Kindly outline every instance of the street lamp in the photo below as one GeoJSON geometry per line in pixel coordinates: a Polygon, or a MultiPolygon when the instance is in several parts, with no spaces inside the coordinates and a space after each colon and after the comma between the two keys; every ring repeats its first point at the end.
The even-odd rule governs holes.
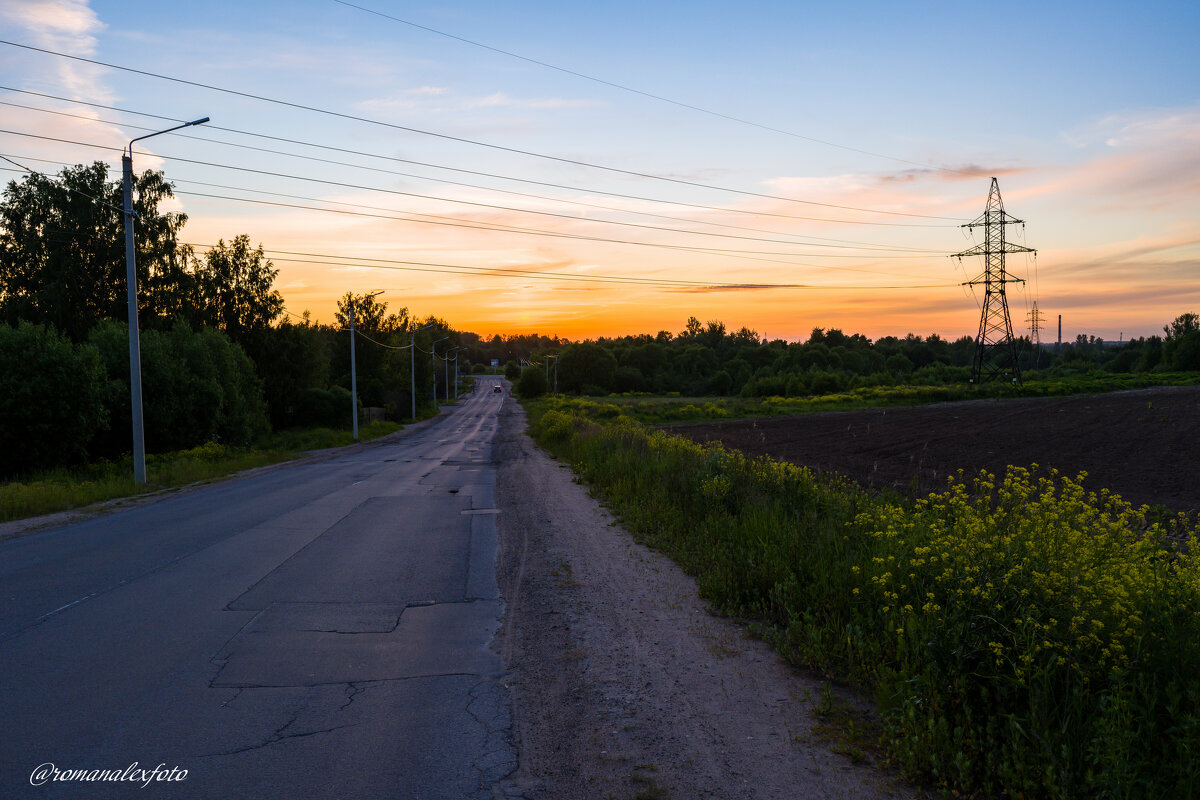
{"type": "MultiPolygon", "coordinates": [[[[351,367],[352,399],[352,425],[354,442],[359,440],[356,382],[355,346],[355,339],[354,335],[355,325],[354,298],[351,292],[349,301],[350,319],[350,345],[351,367]]],[[[384,293],[384,289],[363,296],[364,301],[384,293]]]]}
{"type": "Polygon", "coordinates": [[[432,387],[433,401],[435,412],[438,408],[436,394],[436,343],[449,339],[448,335],[435,340],[431,344],[431,352],[432,378],[433,376],[432,387]]]}
{"type": "MultiPolygon", "coordinates": [[[[464,346],[459,346],[448,352],[447,357],[450,353],[454,353],[455,373],[454,393],[454,398],[457,399],[458,373],[458,363],[457,365],[458,353],[462,351],[469,349],[464,346]]],[[[448,384],[449,369],[449,359],[447,359],[446,368],[446,374],[447,384],[448,384]]],[[[447,399],[449,399],[450,391],[449,386],[447,385],[447,399]]]]}
{"type": "Polygon", "coordinates": [[[130,360],[134,477],[135,484],[142,485],[147,482],[145,456],[140,357],[140,340],[138,322],[134,221],[136,214],[133,203],[132,145],[138,141],[184,128],[204,124],[210,120],[205,117],[131,140],[122,157],[127,286],[129,354],[130,360]]]}
{"type": "Polygon", "coordinates": [[[412,416],[413,422],[416,422],[415,378],[415,334],[420,331],[433,327],[435,323],[430,323],[420,328],[415,329],[411,332],[410,345],[410,372],[411,382],[410,393],[412,416]]]}

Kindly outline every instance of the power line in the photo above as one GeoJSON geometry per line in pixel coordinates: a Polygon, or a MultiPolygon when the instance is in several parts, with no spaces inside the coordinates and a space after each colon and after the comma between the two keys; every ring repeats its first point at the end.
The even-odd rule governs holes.
{"type": "MultiPolygon", "coordinates": [[[[530,214],[574,221],[615,225],[663,232],[789,245],[810,244],[805,242],[790,242],[785,240],[686,230],[596,218],[588,218],[553,212],[507,206],[376,187],[245,167],[241,167],[181,157],[147,153],[140,153],[179,162],[266,176],[296,180],[332,186],[476,207],[508,212],[530,214]]],[[[0,133],[56,141],[75,145],[107,149],[113,149],[107,146],[4,129],[0,129],[0,133]]],[[[880,248],[846,245],[818,244],[814,246],[838,249],[857,249],[891,251],[884,248],[880,248]]],[[[925,250],[921,252],[945,255],[944,251],[925,250]]]]}
{"type": "MultiPolygon", "coordinates": [[[[466,174],[534,185],[640,201],[735,214],[791,220],[884,227],[957,228],[958,225],[866,221],[784,214],[710,205],[651,197],[537,180],[462,168],[333,146],[302,140],[247,131],[206,123],[205,130],[214,130],[330,151],[466,174]]],[[[185,121],[175,118],[86,101],[68,98],[0,85],[0,89],[34,96],[173,122],[185,121]]],[[[175,137],[254,149],[250,146],[216,140],[205,136],[179,133],[175,137]]],[[[346,163],[262,148],[264,152],[341,165],[346,163]]],[[[810,238],[854,244],[859,242],[819,237],[810,238]]],[[[374,168],[349,165],[369,169],[374,168]]]]}
{"type": "MultiPolygon", "coordinates": [[[[96,204],[116,211],[120,213],[124,214],[125,210],[106,201],[71,187],[63,186],[69,191],[90,200],[96,204]]],[[[28,167],[13,160],[7,156],[0,154],[0,158],[30,174],[42,177],[46,176],[28,167]]],[[[41,159],[30,159],[33,160],[43,160],[41,159]]]]}
{"type": "MultiPolygon", "coordinates": [[[[325,208],[259,201],[249,198],[240,198],[179,190],[174,193],[181,195],[225,199],[253,204],[267,205],[368,217],[466,228],[476,230],[520,233],[560,238],[579,239],[609,243],[636,245],[722,256],[796,266],[825,271],[836,270],[881,275],[890,275],[891,273],[859,268],[847,265],[832,266],[754,257],[750,254],[759,251],[733,251],[640,242],[628,242],[621,240],[605,239],[511,227],[500,227],[466,224],[455,224],[443,222],[431,222],[427,220],[359,213],[325,208]]],[[[232,187],[239,190],[286,197],[297,197],[295,196],[238,187],[232,187]]],[[[328,201],[313,199],[317,202],[334,202],[359,208],[377,208],[377,207],[346,203],[339,201],[328,201]]],[[[175,179],[172,183],[211,185],[200,182],[175,179]]],[[[40,161],[58,164],[63,163],[27,156],[28,160],[40,161]]],[[[60,230],[56,232],[78,236],[78,232],[60,230]]],[[[0,167],[0,171],[17,171],[0,167]]],[[[190,245],[201,247],[210,247],[207,245],[190,245]]],[[[391,209],[377,209],[387,211],[391,209]]]]}
{"type": "MultiPolygon", "coordinates": [[[[365,258],[263,248],[263,253],[273,261],[343,267],[440,273],[444,274],[467,275],[593,283],[611,283],[680,290],[795,289],[820,290],[897,290],[943,288],[954,284],[863,285],[742,283],[736,284],[684,280],[602,275],[572,275],[504,267],[480,267],[408,260],[365,258]]],[[[217,245],[181,241],[180,246],[210,250],[216,249],[217,245]]],[[[72,236],[91,236],[91,232],[75,231],[59,231],[72,236]]]]}
{"type": "Polygon", "coordinates": [[[469,139],[401,125],[303,104],[128,67],[6,40],[0,40],[1,44],[95,65],[277,105],[329,116],[481,147],[640,178],[663,181],[681,185],[800,204],[903,217],[957,221],[957,218],[881,210],[804,200],[707,184],[602,165],[469,139]]]}
{"type": "Polygon", "coordinates": [[[940,167],[887,155],[800,134],[669,98],[625,85],[599,78],[445,32],[369,8],[341,0],[332,0],[336,3],[477,47],[583,79],[697,112],[806,141],[844,150],[929,169],[966,175],[963,171],[945,167],[940,167]]]}
{"type": "MultiPolygon", "coordinates": [[[[611,238],[542,230],[508,225],[486,224],[473,220],[414,212],[402,212],[397,210],[344,202],[303,197],[240,187],[224,187],[239,191],[247,191],[290,198],[391,212],[389,215],[303,205],[192,191],[176,191],[178,195],[202,197],[229,201],[406,222],[568,239],[683,251],[822,269],[838,269],[848,271],[874,272],[849,266],[816,265],[799,262],[760,258],[754,256],[773,255],[792,257],[798,254],[777,252],[715,248],[611,238]],[[413,216],[394,216],[390,214],[408,214],[413,216]]],[[[38,135],[14,132],[18,135],[108,150],[118,149],[113,147],[38,135]]],[[[799,254],[811,257],[834,258],[863,256],[843,256],[835,254],[799,254]]],[[[221,185],[179,179],[178,183],[194,183],[213,186],[221,185]]],[[[906,256],[871,256],[875,258],[909,258],[906,256]]],[[[0,133],[15,133],[1,128],[0,133]]],[[[189,159],[172,159],[185,161],[189,159]]]]}
{"type": "Polygon", "coordinates": [[[897,290],[947,288],[955,284],[870,285],[852,284],[740,284],[692,282],[688,285],[651,279],[581,276],[564,275],[560,273],[538,273],[501,268],[475,267],[435,264],[424,266],[427,262],[393,261],[379,260],[385,263],[361,263],[364,259],[353,261],[310,260],[288,257],[272,257],[272,261],[291,263],[303,263],[332,266],[406,271],[439,272],[454,274],[487,275],[494,277],[562,280],[580,282],[634,284],[650,288],[711,290],[764,289],[843,290],[897,290]]]}
{"type": "MultiPolygon", "coordinates": [[[[847,245],[860,245],[861,249],[884,250],[943,254],[943,251],[936,251],[923,248],[903,248],[867,243],[808,236],[687,218],[604,205],[577,200],[553,197],[463,182],[335,160],[322,158],[199,136],[180,134],[180,138],[188,139],[315,162],[430,181],[447,185],[478,189],[534,199],[622,213],[669,220],[691,224],[811,239],[818,242],[832,241],[847,245]]],[[[4,101],[0,101],[0,105],[13,107],[100,124],[112,125],[136,131],[153,131],[153,128],[111,120],[104,120],[87,116],[4,101]]],[[[578,191],[592,191],[580,187],[578,191]]],[[[652,201],[668,203],[673,201],[652,201]]],[[[175,160],[188,161],[177,157],[175,160]]],[[[163,158],[173,158],[168,156],[159,156],[163,158]]],[[[254,136],[259,134],[245,134],[254,136]]]]}

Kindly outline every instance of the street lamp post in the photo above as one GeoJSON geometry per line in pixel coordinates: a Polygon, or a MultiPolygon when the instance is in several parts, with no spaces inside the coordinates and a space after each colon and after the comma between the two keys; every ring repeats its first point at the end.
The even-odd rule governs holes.
{"type": "Polygon", "coordinates": [[[135,483],[141,485],[147,482],[145,455],[140,356],[140,342],[136,277],[135,212],[133,201],[132,145],[138,141],[186,127],[200,125],[208,122],[210,118],[206,117],[130,140],[122,159],[127,287],[129,355],[130,361],[134,478],[135,483]]]}
{"type": "MultiPolygon", "coordinates": [[[[457,399],[457,394],[459,383],[459,379],[458,352],[456,352],[454,360],[455,364],[454,375],[454,398],[457,399]]],[[[464,350],[467,348],[459,348],[459,350],[464,350]]]]}
{"type": "MultiPolygon", "coordinates": [[[[459,375],[458,374],[458,358],[459,352],[469,349],[466,347],[460,346],[452,350],[454,354],[454,363],[455,367],[454,372],[455,379],[453,393],[454,399],[457,399],[457,392],[459,375]]],[[[447,377],[449,364],[447,362],[447,377]]]]}
{"type": "MultiPolygon", "coordinates": [[[[355,345],[355,322],[354,299],[352,293],[349,300],[350,320],[350,351],[352,394],[352,428],[354,441],[359,441],[359,432],[357,406],[355,345]]],[[[369,299],[384,293],[384,289],[364,296],[364,300],[369,299]]]]}
{"type": "Polygon", "coordinates": [[[412,417],[413,421],[416,421],[415,382],[415,334],[420,331],[433,327],[433,322],[411,332],[410,345],[410,374],[411,380],[410,393],[412,417]]]}

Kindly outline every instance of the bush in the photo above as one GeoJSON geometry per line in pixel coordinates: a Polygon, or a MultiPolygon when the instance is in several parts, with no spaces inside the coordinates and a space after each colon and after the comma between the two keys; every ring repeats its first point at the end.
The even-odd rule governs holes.
{"type": "Polygon", "coordinates": [[[514,361],[510,360],[505,364],[504,371],[505,378],[510,381],[517,381],[521,374],[521,367],[514,361]]]}
{"type": "MultiPolygon", "coordinates": [[[[270,430],[261,385],[244,351],[221,332],[204,329],[195,331],[180,321],[168,332],[148,330],[140,334],[145,442],[148,453],[192,448],[210,441],[237,446],[247,445],[270,430]]],[[[132,439],[129,394],[128,335],[125,323],[108,320],[94,328],[89,339],[97,349],[108,373],[105,400],[112,424],[97,449],[100,455],[115,456],[128,451],[132,439]]]]}
{"type": "Polygon", "coordinates": [[[294,418],[296,426],[307,427],[350,428],[353,420],[350,415],[351,401],[351,392],[343,387],[333,387],[329,389],[310,388],[301,392],[296,401],[294,418]]]}
{"type": "Polygon", "coordinates": [[[534,366],[528,366],[522,371],[516,385],[517,393],[524,398],[534,398],[545,394],[548,389],[548,383],[542,367],[534,366]]]}
{"type": "Polygon", "coordinates": [[[53,466],[80,462],[87,458],[89,442],[108,424],[108,413],[104,406],[105,376],[103,365],[95,348],[87,345],[75,345],[53,329],[22,322],[17,328],[0,324],[0,435],[0,474],[11,476],[53,466]]]}

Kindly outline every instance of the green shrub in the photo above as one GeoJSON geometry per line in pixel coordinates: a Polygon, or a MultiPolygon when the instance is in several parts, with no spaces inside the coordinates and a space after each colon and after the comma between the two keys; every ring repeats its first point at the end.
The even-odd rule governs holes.
{"type": "Polygon", "coordinates": [[[350,428],[353,421],[351,417],[351,392],[343,387],[334,386],[328,389],[309,388],[302,391],[296,399],[294,418],[297,426],[305,427],[350,428]]]}
{"type": "MultiPolygon", "coordinates": [[[[221,332],[205,329],[195,331],[180,321],[167,332],[147,330],[140,333],[145,442],[148,453],[191,448],[212,441],[235,446],[247,446],[269,429],[261,384],[246,353],[221,332]]],[[[128,337],[126,324],[109,320],[93,329],[89,341],[97,348],[108,372],[105,400],[112,423],[108,434],[98,441],[97,454],[111,457],[129,451],[132,437],[129,386],[128,337]]]]}
{"type": "Polygon", "coordinates": [[[517,393],[524,398],[535,398],[544,395],[548,389],[548,383],[542,367],[530,366],[523,369],[516,385],[517,393]]]}
{"type": "Polygon", "coordinates": [[[86,345],[75,345],[52,329],[23,322],[16,328],[0,324],[0,450],[0,473],[6,476],[25,474],[54,465],[78,463],[87,457],[89,445],[99,430],[107,427],[109,417],[103,402],[105,394],[105,373],[96,348],[86,345]]]}

